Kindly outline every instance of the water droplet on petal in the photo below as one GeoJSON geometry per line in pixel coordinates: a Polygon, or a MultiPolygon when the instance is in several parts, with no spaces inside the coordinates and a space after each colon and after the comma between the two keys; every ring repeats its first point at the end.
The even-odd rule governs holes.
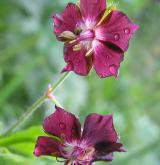
{"type": "Polygon", "coordinates": [[[117,71],[118,67],[116,65],[113,65],[109,66],[109,69],[110,73],[114,75],[115,76],[117,76],[117,71]]]}
{"type": "Polygon", "coordinates": [[[124,31],[124,33],[128,35],[129,33],[130,35],[130,29],[129,28],[125,28],[124,31]]]}
{"type": "Polygon", "coordinates": [[[114,36],[114,40],[117,41],[120,39],[120,35],[119,34],[115,34],[114,36]]]}
{"type": "Polygon", "coordinates": [[[61,123],[60,121],[59,126],[61,129],[65,129],[66,127],[66,126],[62,121],[61,123]]]}
{"type": "Polygon", "coordinates": [[[107,60],[109,60],[109,55],[106,56],[107,60]]]}

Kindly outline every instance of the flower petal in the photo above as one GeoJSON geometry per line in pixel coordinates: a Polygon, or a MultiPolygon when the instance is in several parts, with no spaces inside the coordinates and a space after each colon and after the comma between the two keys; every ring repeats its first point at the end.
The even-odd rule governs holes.
{"type": "Polygon", "coordinates": [[[67,112],[61,108],[56,106],[56,111],[45,119],[44,122],[43,126],[45,131],[53,135],[63,139],[64,140],[69,142],[75,139],[76,139],[80,138],[81,132],[81,126],[79,120],[71,113],[67,112]]]}
{"type": "Polygon", "coordinates": [[[101,143],[97,143],[95,146],[95,149],[98,155],[99,153],[99,155],[108,154],[114,152],[121,152],[125,150],[122,150],[122,144],[114,142],[108,142],[110,143],[103,142],[99,142],[101,143]]]}
{"type": "Polygon", "coordinates": [[[103,14],[104,10],[105,12],[106,6],[106,0],[80,0],[80,8],[83,16],[86,21],[87,19],[90,23],[90,21],[95,21],[96,24],[100,18],[103,14]]]}
{"type": "Polygon", "coordinates": [[[102,155],[104,156],[100,155],[102,156],[96,155],[94,155],[93,158],[93,162],[96,161],[104,161],[109,162],[113,160],[113,153],[109,153],[111,154],[102,155]]]}
{"type": "Polygon", "coordinates": [[[96,144],[104,142],[108,144],[109,143],[113,143],[117,141],[118,137],[113,125],[113,120],[112,115],[105,115],[107,116],[99,115],[94,113],[88,116],[87,117],[85,121],[84,128],[82,136],[82,140],[87,141],[88,144],[92,146],[95,146],[96,144]]]}
{"type": "Polygon", "coordinates": [[[86,57],[87,50],[85,48],[81,47],[79,51],[74,51],[72,45],[66,44],[64,47],[64,58],[67,64],[65,68],[64,68],[62,72],[74,71],[76,73],[80,75],[84,76],[88,74],[91,68],[92,63],[92,59],[91,61],[90,57],[86,57]]]}
{"type": "Polygon", "coordinates": [[[110,143],[106,142],[108,143],[104,142],[99,142],[101,143],[98,143],[94,146],[95,150],[94,156],[92,157],[94,157],[94,161],[102,160],[105,161],[112,161],[113,159],[113,152],[122,152],[126,151],[122,148],[122,144],[114,142],[108,142],[110,143]]]}
{"type": "Polygon", "coordinates": [[[74,31],[78,25],[78,24],[82,22],[82,17],[78,6],[72,3],[69,3],[65,9],[61,14],[55,14],[53,17],[54,27],[54,31],[57,37],[63,32],[65,31],[69,31],[74,32],[74,31]]]}
{"type": "Polygon", "coordinates": [[[124,51],[127,51],[129,45],[129,41],[133,35],[134,33],[138,28],[138,26],[133,23],[125,14],[119,11],[115,10],[111,12],[112,13],[108,16],[109,18],[110,19],[103,24],[98,27],[97,26],[96,33],[96,39],[101,40],[106,42],[110,42],[114,44],[124,51]]]}
{"type": "Polygon", "coordinates": [[[38,156],[47,155],[58,157],[62,157],[62,156],[59,149],[60,145],[60,142],[53,139],[54,138],[48,137],[44,137],[42,136],[38,138],[36,144],[34,152],[34,155],[38,157],[38,156]]]}
{"type": "Polygon", "coordinates": [[[109,76],[113,76],[117,77],[118,76],[118,72],[120,65],[120,64],[123,60],[123,52],[121,50],[114,46],[109,43],[104,44],[98,41],[94,41],[93,44],[94,53],[93,56],[93,66],[99,76],[102,78],[109,76]]]}

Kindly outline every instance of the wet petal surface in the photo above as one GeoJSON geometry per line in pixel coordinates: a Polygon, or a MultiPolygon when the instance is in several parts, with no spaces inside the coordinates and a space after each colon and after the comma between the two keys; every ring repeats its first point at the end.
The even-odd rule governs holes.
{"type": "Polygon", "coordinates": [[[60,145],[60,142],[53,139],[54,138],[46,137],[42,137],[42,136],[38,138],[36,144],[34,152],[35,157],[36,156],[49,155],[58,157],[62,157],[59,149],[60,145]]]}
{"type": "Polygon", "coordinates": [[[94,159],[96,160],[111,161],[113,160],[113,152],[122,152],[126,151],[122,148],[122,144],[115,142],[106,142],[108,143],[104,142],[100,142],[102,143],[97,143],[95,146],[95,150],[94,159]]]}
{"type": "Polygon", "coordinates": [[[80,23],[81,25],[82,19],[82,17],[78,6],[72,3],[69,3],[65,9],[61,14],[55,14],[53,17],[54,27],[54,31],[57,37],[63,32],[65,31],[69,31],[74,32],[76,28],[80,23]]]}
{"type": "Polygon", "coordinates": [[[106,6],[106,0],[80,0],[80,8],[83,16],[85,20],[89,21],[88,22],[92,21],[91,22],[93,21],[98,22],[98,21],[103,14],[104,10],[105,12],[106,6]]]}
{"type": "Polygon", "coordinates": [[[120,64],[123,60],[123,52],[116,47],[108,43],[105,44],[98,41],[94,41],[93,44],[94,53],[93,56],[93,66],[99,76],[102,78],[109,76],[113,76],[117,77],[118,76],[118,72],[120,65],[120,64]]]}
{"type": "Polygon", "coordinates": [[[111,12],[111,14],[107,17],[110,17],[108,21],[107,21],[103,24],[98,27],[97,26],[96,33],[96,37],[99,41],[100,40],[107,42],[110,42],[114,44],[124,51],[127,51],[129,45],[129,41],[133,35],[134,33],[138,28],[138,26],[132,23],[132,22],[128,17],[128,16],[123,13],[116,10],[115,10],[111,12]]]}
{"type": "Polygon", "coordinates": [[[56,106],[56,111],[45,119],[44,122],[43,126],[45,131],[48,133],[58,137],[68,142],[70,142],[75,139],[79,139],[81,134],[81,128],[79,120],[71,113],[64,111],[63,109],[56,106]]]}
{"type": "Polygon", "coordinates": [[[113,120],[112,115],[105,115],[107,116],[99,115],[94,113],[88,116],[85,121],[84,128],[82,136],[82,139],[88,141],[86,142],[92,146],[94,146],[99,143],[103,142],[108,143],[112,143],[117,141],[117,135],[113,125],[113,120]]]}
{"type": "Polygon", "coordinates": [[[68,71],[73,71],[78,74],[84,76],[88,74],[90,69],[91,69],[91,65],[92,61],[89,57],[86,57],[87,50],[85,48],[81,47],[82,48],[78,51],[74,51],[72,45],[70,45],[66,44],[64,48],[64,58],[67,64],[65,68],[64,67],[63,72],[68,71]]]}

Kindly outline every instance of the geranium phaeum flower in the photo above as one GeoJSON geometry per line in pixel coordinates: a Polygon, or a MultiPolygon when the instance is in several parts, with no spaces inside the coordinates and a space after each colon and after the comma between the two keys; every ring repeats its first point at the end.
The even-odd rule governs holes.
{"type": "Polygon", "coordinates": [[[113,76],[117,77],[120,64],[123,60],[123,56],[125,51],[127,51],[130,39],[138,28],[125,14],[117,10],[113,9],[107,9],[106,4],[106,0],[80,0],[80,5],[69,3],[61,14],[56,14],[53,16],[54,26],[54,31],[56,35],[58,40],[65,42],[64,49],[64,59],[67,64],[61,72],[66,72],[73,71],[78,74],[83,76],[87,75],[92,67],[96,70],[97,74],[102,78],[109,76],[113,76]]]}
{"type": "Polygon", "coordinates": [[[113,152],[123,152],[124,150],[118,140],[117,134],[114,128],[113,123],[112,115],[108,115],[104,116],[93,113],[88,116],[85,121],[83,131],[81,130],[81,126],[79,120],[71,113],[64,111],[62,108],[56,107],[56,111],[44,120],[43,127],[46,133],[52,135],[47,137],[42,136],[38,138],[35,148],[34,152],[35,156],[40,156],[44,155],[53,156],[64,159],[65,165],[91,165],[93,162],[102,160],[103,161],[112,161],[113,157],[113,152]],[[53,136],[59,137],[57,141],[53,136]]]}

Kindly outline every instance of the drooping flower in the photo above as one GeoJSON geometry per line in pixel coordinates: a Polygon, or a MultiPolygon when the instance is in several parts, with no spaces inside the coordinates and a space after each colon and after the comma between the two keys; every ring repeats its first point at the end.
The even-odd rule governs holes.
{"type": "Polygon", "coordinates": [[[52,136],[42,136],[37,139],[37,141],[34,152],[35,156],[41,156],[45,155],[50,156],[54,156],[58,158],[64,158],[64,165],[91,165],[93,162],[102,160],[103,161],[113,161],[113,152],[123,152],[122,144],[118,143],[118,137],[113,125],[113,120],[112,115],[106,115],[104,116],[93,113],[93,114],[88,115],[85,121],[83,131],[81,130],[81,126],[79,120],[71,113],[67,112],[63,109],[56,106],[56,111],[44,120],[43,126],[44,130],[47,134],[52,136]],[[59,140],[55,139],[55,135],[59,140]]]}
{"type": "Polygon", "coordinates": [[[88,74],[93,66],[99,76],[102,78],[109,76],[113,76],[117,77],[120,64],[123,60],[124,52],[128,50],[129,41],[135,32],[138,28],[125,14],[117,10],[109,8],[107,10],[106,0],[80,0],[80,5],[69,3],[61,14],[56,14],[53,16],[54,28],[54,32],[56,35],[58,40],[65,42],[64,49],[64,59],[67,64],[61,72],[66,72],[73,71],[78,74],[84,76],[88,74]]]}

